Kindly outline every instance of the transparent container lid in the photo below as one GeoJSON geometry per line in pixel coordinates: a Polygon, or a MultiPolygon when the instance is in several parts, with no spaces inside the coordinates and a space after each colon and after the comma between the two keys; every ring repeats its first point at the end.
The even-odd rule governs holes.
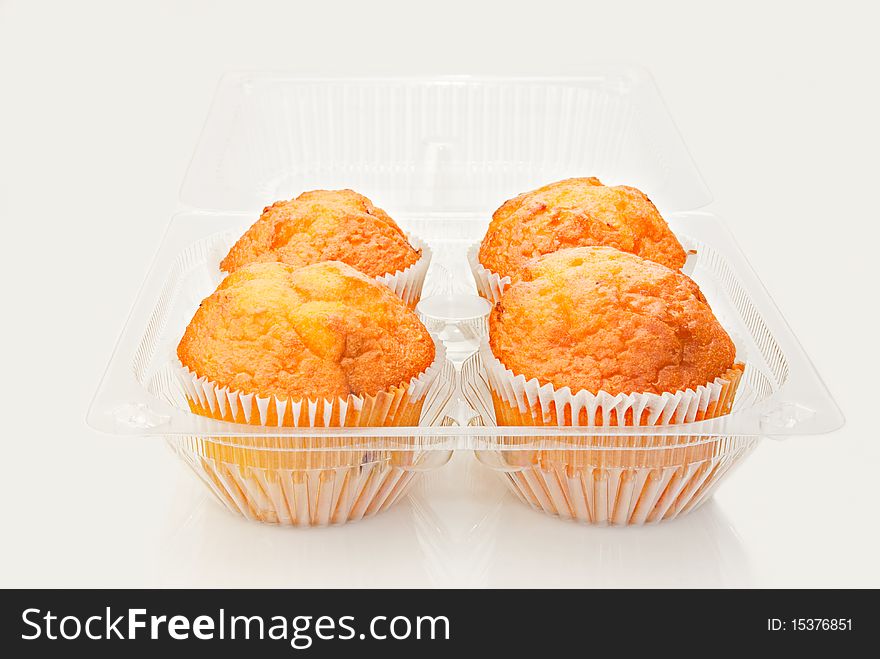
{"type": "Polygon", "coordinates": [[[427,78],[305,78],[266,73],[236,73],[223,77],[181,190],[181,203],[204,210],[255,211],[275,200],[289,198],[309,189],[353,188],[398,211],[440,211],[491,212],[505,199],[555,180],[575,176],[595,176],[613,183],[625,182],[646,191],[664,212],[693,210],[707,205],[712,199],[649,74],[636,66],[589,68],[582,76],[558,78],[489,78],[462,76],[427,78]]]}

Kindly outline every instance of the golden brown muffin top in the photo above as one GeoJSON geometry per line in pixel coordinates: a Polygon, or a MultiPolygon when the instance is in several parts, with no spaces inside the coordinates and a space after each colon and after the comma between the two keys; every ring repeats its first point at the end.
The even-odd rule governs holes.
{"type": "Polygon", "coordinates": [[[176,350],[180,361],[192,371],[234,391],[298,399],[372,394],[406,383],[429,367],[435,358],[435,347],[430,335],[412,310],[386,287],[341,262],[324,262],[299,268],[279,263],[263,263],[244,266],[225,278],[216,291],[201,303],[176,350]]]}
{"type": "Polygon", "coordinates": [[[607,247],[579,247],[560,251],[529,261],[492,311],[489,318],[490,346],[494,355],[516,374],[576,391],[620,393],[673,392],[705,384],[724,374],[734,364],[735,346],[715,317],[699,288],[689,277],[648,260],[607,247]]]}
{"type": "Polygon", "coordinates": [[[677,270],[685,264],[686,253],[649,198],[639,190],[625,186],[604,186],[597,178],[568,178],[520,195],[504,203],[494,214],[479,251],[479,261],[485,267],[502,276],[511,276],[530,259],[565,248],[596,245],[605,245],[638,255],[677,270]]]}
{"type": "Polygon", "coordinates": [[[328,260],[341,261],[372,277],[376,277],[404,270],[420,259],[420,251],[413,248],[400,228],[382,209],[375,207],[369,199],[351,190],[316,190],[303,193],[293,200],[277,202],[265,208],[259,220],[247,230],[231,249],[221,263],[221,270],[232,272],[249,263],[278,261],[297,267],[328,260]]]}

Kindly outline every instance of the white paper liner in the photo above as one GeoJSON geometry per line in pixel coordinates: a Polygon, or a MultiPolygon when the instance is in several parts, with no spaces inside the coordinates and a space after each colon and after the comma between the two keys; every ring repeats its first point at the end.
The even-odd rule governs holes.
{"type": "MultiPolygon", "coordinates": [[[[479,294],[494,304],[500,301],[502,294],[512,281],[510,276],[503,277],[482,265],[479,260],[480,243],[476,243],[467,250],[467,259],[479,294]]],[[[685,263],[680,270],[684,275],[691,276],[696,266],[698,255],[695,251],[688,251],[685,263]]]]}
{"type": "Polygon", "coordinates": [[[479,261],[479,255],[480,243],[476,243],[469,248],[467,252],[467,259],[476,284],[477,290],[480,295],[494,304],[500,301],[501,295],[505,289],[511,282],[510,276],[502,277],[496,273],[485,267],[479,261]]]}
{"type": "Polygon", "coordinates": [[[175,370],[177,378],[188,400],[196,403],[213,418],[262,426],[271,425],[279,427],[338,427],[404,425],[393,421],[402,403],[411,404],[421,400],[442,371],[445,360],[445,345],[434,337],[435,359],[428,368],[405,384],[371,396],[351,395],[334,399],[294,399],[271,396],[262,397],[224,387],[197,374],[179,362],[175,370]]]}
{"type": "MultiPolygon", "coordinates": [[[[671,437],[665,448],[623,445],[618,448],[603,440],[601,448],[536,451],[510,451],[499,458],[506,484],[523,502],[547,514],[592,524],[636,525],[670,519],[695,508],[708,498],[716,485],[754,446],[755,438],[722,437],[691,446],[680,437],[671,437]]],[[[719,378],[698,388],[663,394],[639,393],[613,395],[607,392],[571,391],[569,387],[560,388],[518,375],[500,363],[484,339],[480,347],[480,355],[493,396],[537,426],[577,427],[650,426],[687,423],[714,416],[729,409],[738,381],[719,378]]],[[[641,443],[651,443],[650,432],[641,438],[641,443]]],[[[496,415],[506,412],[495,404],[496,415]]]]}
{"type": "MultiPolygon", "coordinates": [[[[420,258],[414,263],[403,270],[375,277],[374,279],[389,288],[411,308],[415,307],[419,300],[432,257],[432,252],[428,244],[413,234],[407,234],[407,240],[413,248],[420,251],[420,258]]],[[[219,265],[237,239],[238,233],[230,233],[231,243],[227,240],[220,240],[208,251],[208,260],[215,271],[212,275],[216,287],[229,273],[221,270],[219,265]]]]}
{"type": "Polygon", "coordinates": [[[404,496],[421,471],[408,469],[392,457],[322,469],[269,469],[213,458],[188,443],[173,448],[226,508],[249,519],[266,523],[303,527],[337,525],[367,518],[387,509],[404,496]]]}
{"type": "MultiPolygon", "coordinates": [[[[351,449],[342,442],[332,450],[312,453],[306,448],[278,449],[274,438],[257,438],[238,446],[231,446],[205,438],[192,438],[174,448],[226,508],[253,520],[296,526],[323,526],[359,520],[386,509],[403,496],[419,470],[412,469],[423,454],[411,451],[372,451],[351,449]]],[[[445,347],[435,337],[435,359],[428,368],[405,384],[371,396],[351,396],[334,400],[320,399],[296,400],[257,396],[219,386],[180,364],[176,371],[187,400],[215,418],[259,425],[325,427],[417,425],[426,394],[442,372],[445,361],[445,347]]]]}
{"type": "Polygon", "coordinates": [[[407,234],[407,239],[412,247],[421,251],[421,256],[415,263],[403,270],[376,277],[375,279],[389,288],[405,302],[410,308],[414,308],[419,300],[432,256],[431,248],[426,243],[413,234],[407,234]]]}
{"type": "Polygon", "coordinates": [[[521,501],[546,514],[595,525],[636,526],[672,520],[697,508],[711,497],[718,485],[755,448],[757,437],[719,437],[705,447],[703,458],[660,467],[616,467],[581,465],[572,469],[562,462],[546,461],[518,470],[505,472],[503,476],[507,485],[521,501]]]}
{"type": "Polygon", "coordinates": [[[670,425],[694,422],[706,414],[711,404],[717,402],[723,390],[730,382],[720,377],[711,382],[696,388],[661,394],[647,393],[613,394],[603,391],[595,393],[583,390],[573,393],[569,387],[557,389],[550,383],[542,385],[535,377],[529,380],[507,368],[497,359],[484,338],[479,349],[491,388],[505,402],[524,414],[531,413],[532,417],[542,425],[573,426],[641,426],[670,425]],[[586,423],[580,422],[585,411],[586,423]]]}
{"type": "Polygon", "coordinates": [[[681,272],[691,278],[699,258],[699,253],[695,250],[686,250],[686,259],[684,265],[680,269],[681,272]]]}

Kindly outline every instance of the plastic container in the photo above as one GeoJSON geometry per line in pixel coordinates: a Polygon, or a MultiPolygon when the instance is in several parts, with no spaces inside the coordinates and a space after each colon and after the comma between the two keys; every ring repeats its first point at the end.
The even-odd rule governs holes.
{"type": "Polygon", "coordinates": [[[227,507],[252,519],[298,525],[341,523],[379,512],[399,499],[416,473],[445,464],[453,450],[475,450],[479,461],[498,471],[518,497],[538,510],[591,523],[638,524],[672,518],[697,507],[762,438],[828,432],[841,426],[843,418],[809,361],[720,219],[699,209],[712,200],[647,74],[631,67],[601,67],[574,78],[303,79],[277,74],[234,74],[223,79],[180,195],[186,209],[174,216],[89,411],[89,424],[109,434],[163,436],[227,507]],[[467,257],[468,249],[482,238],[493,210],[508,197],[554,180],[586,174],[647,191],[685,246],[696,250],[692,272],[722,323],[732,332],[746,370],[730,415],[704,421],[652,427],[497,427],[480,356],[468,354],[479,344],[489,306],[476,292],[467,257]],[[255,220],[264,205],[311,188],[351,187],[368,196],[406,230],[430,245],[433,255],[417,310],[434,334],[445,340],[450,361],[430,392],[418,426],[369,428],[266,428],[220,421],[191,414],[172,378],[177,343],[199,302],[213,290],[219,276],[216,265],[227,244],[255,220]]]}

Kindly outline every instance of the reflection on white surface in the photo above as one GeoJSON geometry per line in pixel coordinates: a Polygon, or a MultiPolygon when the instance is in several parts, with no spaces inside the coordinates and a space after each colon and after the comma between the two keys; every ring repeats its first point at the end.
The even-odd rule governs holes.
{"type": "Polygon", "coordinates": [[[620,528],[594,527],[552,518],[509,498],[510,505],[503,505],[489,518],[477,542],[491,547],[487,584],[532,584],[536,573],[543,575],[543,585],[550,587],[712,587],[741,585],[750,581],[747,559],[739,539],[719,508],[712,502],[679,519],[653,526],[620,528]],[[530,528],[529,533],[522,533],[523,528],[530,528]]]}
{"type": "Polygon", "coordinates": [[[372,518],[347,525],[324,528],[301,528],[269,525],[246,520],[231,513],[203,492],[202,484],[194,482],[190,492],[181,492],[177,500],[189,500],[190,512],[165,530],[158,579],[162,586],[188,585],[245,587],[400,586],[425,583],[427,579],[418,541],[414,532],[410,502],[405,499],[389,510],[372,518]]]}
{"type": "Polygon", "coordinates": [[[673,521],[650,526],[622,528],[594,527],[575,522],[560,520],[532,510],[511,495],[496,474],[463,453],[449,467],[456,477],[441,479],[444,474],[437,472],[434,483],[424,482],[413,496],[413,507],[420,519],[419,536],[436,580],[444,585],[585,587],[689,586],[696,587],[743,585],[751,580],[747,557],[738,536],[717,504],[710,502],[690,514],[673,521]]]}
{"type": "Polygon", "coordinates": [[[559,520],[534,511],[517,500],[494,473],[477,463],[471,454],[462,452],[445,468],[426,474],[407,498],[388,511],[362,522],[332,528],[296,529],[259,524],[235,517],[206,495],[194,478],[178,478],[178,491],[169,500],[168,522],[163,532],[158,580],[160,585],[297,586],[546,586],[550,587],[657,586],[724,586],[748,584],[751,578],[747,557],[738,536],[714,501],[675,521],[639,528],[600,528],[559,520]]]}
{"type": "Polygon", "coordinates": [[[488,583],[530,583],[527,574],[542,573],[547,587],[714,587],[742,585],[750,581],[748,563],[740,541],[717,505],[711,502],[679,519],[654,526],[635,528],[584,527],[575,522],[556,520],[522,505],[501,507],[496,525],[486,529],[486,536],[494,539],[488,583]],[[528,525],[533,526],[529,534],[520,534],[515,531],[528,525]],[[546,518],[536,522],[535,517],[546,518]]]}

